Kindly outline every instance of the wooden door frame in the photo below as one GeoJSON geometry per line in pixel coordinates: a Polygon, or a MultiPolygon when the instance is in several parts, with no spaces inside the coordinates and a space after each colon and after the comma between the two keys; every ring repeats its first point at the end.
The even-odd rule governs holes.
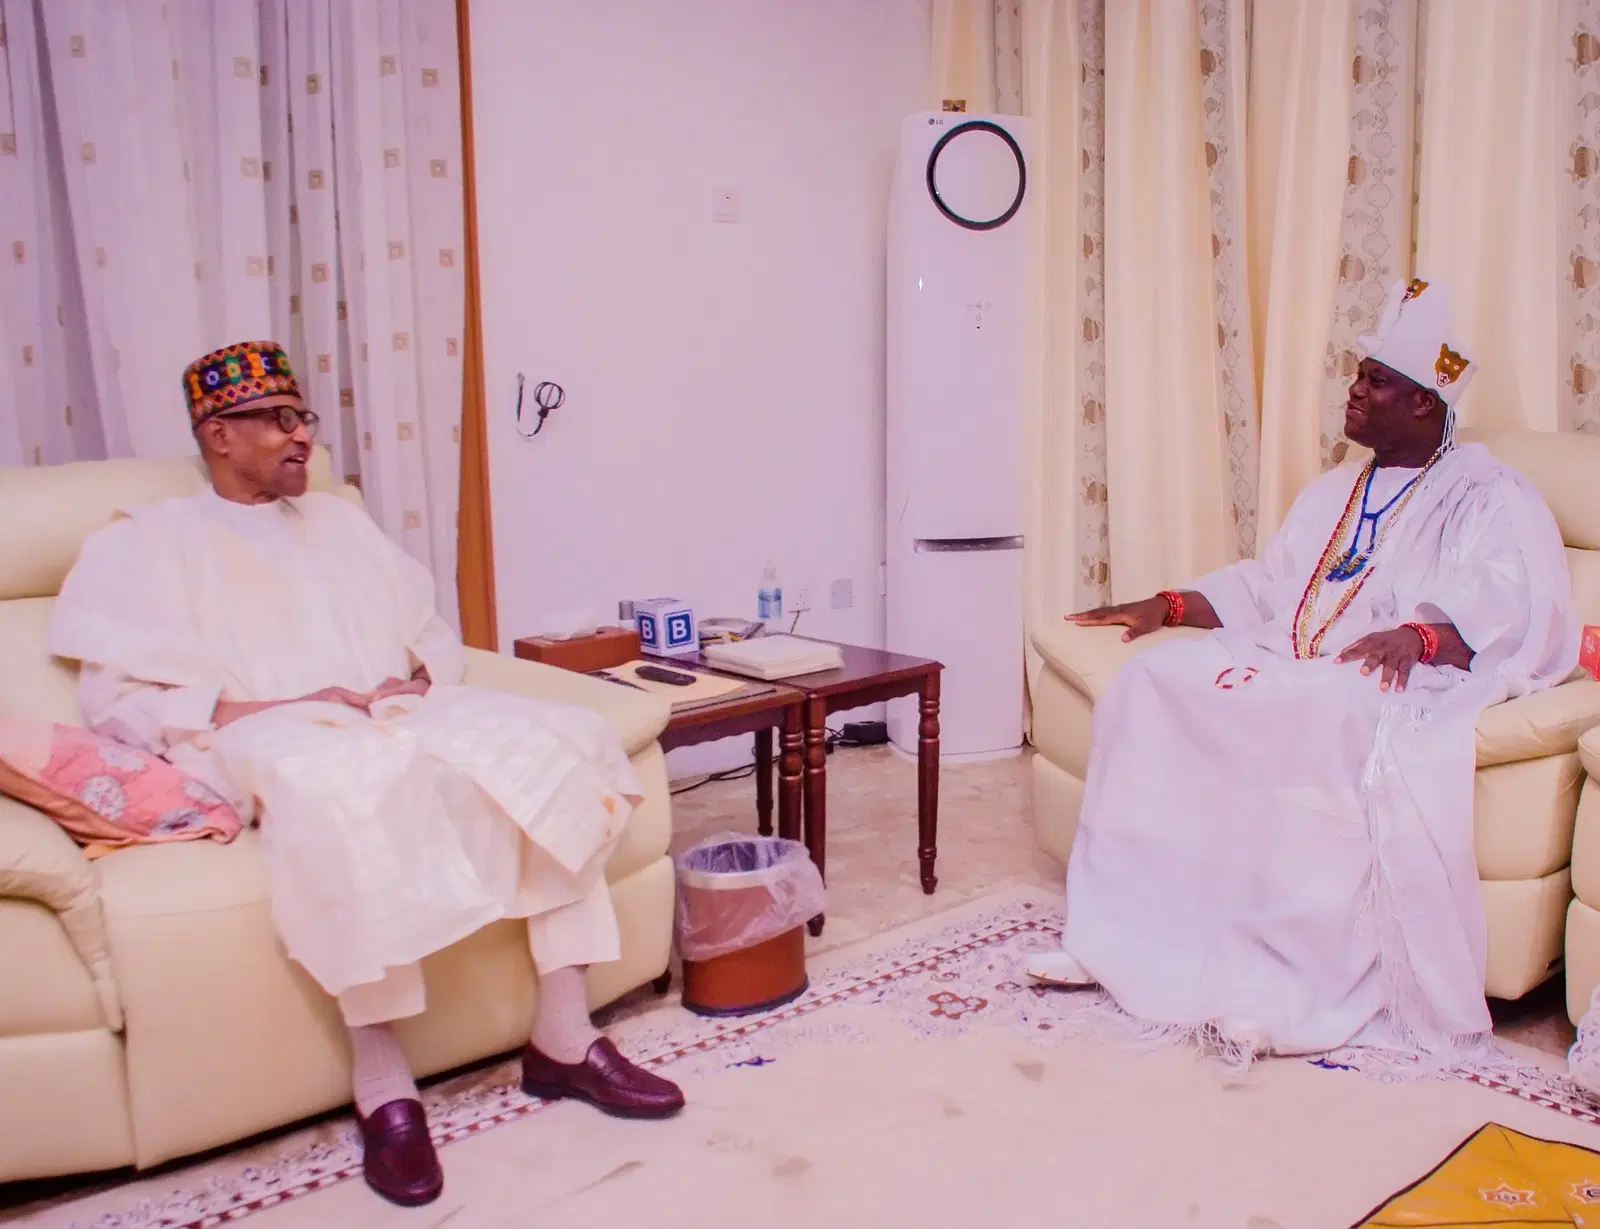
{"type": "Polygon", "coordinates": [[[462,637],[467,645],[492,651],[499,650],[487,430],[473,118],[469,0],[455,0],[459,65],[465,260],[465,301],[457,583],[462,637]]]}

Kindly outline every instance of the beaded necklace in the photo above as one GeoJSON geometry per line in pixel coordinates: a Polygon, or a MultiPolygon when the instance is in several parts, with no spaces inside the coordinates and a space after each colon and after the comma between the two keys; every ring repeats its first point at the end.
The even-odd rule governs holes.
{"type": "Polygon", "coordinates": [[[1419,487],[1422,480],[1451,446],[1446,442],[1433,454],[1415,477],[1375,515],[1366,512],[1367,497],[1377,466],[1375,458],[1369,462],[1353,487],[1345,508],[1304,591],[1296,612],[1292,638],[1295,659],[1306,660],[1320,656],[1321,646],[1330,628],[1347,610],[1371,574],[1370,567],[1389,531],[1419,487]],[[1340,597],[1332,613],[1319,629],[1312,631],[1320,592],[1325,580],[1347,580],[1353,581],[1340,597]],[[1372,522],[1371,544],[1365,555],[1357,551],[1361,527],[1370,518],[1372,522]],[[1354,525],[1354,532],[1349,547],[1340,555],[1340,548],[1354,525]],[[1377,520],[1392,511],[1380,532],[1377,520]]]}
{"type": "Polygon", "coordinates": [[[1328,580],[1345,581],[1353,579],[1365,569],[1376,549],[1379,524],[1382,517],[1410,492],[1426,471],[1421,470],[1409,480],[1377,512],[1368,512],[1367,506],[1376,472],[1376,465],[1368,464],[1363,484],[1360,512],[1349,548],[1327,571],[1328,580]],[[1368,533],[1368,550],[1363,553],[1359,549],[1363,529],[1368,533]]]}

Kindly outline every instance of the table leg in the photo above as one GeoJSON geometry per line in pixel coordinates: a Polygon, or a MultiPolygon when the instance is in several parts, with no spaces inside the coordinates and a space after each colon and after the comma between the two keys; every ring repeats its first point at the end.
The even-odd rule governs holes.
{"type": "Polygon", "coordinates": [[[927,676],[921,687],[918,759],[918,815],[919,837],[918,853],[921,882],[925,894],[933,894],[937,884],[935,872],[938,800],[940,768],[940,696],[941,674],[936,671],[927,676]]]}
{"type": "MultiPolygon", "coordinates": [[[[819,697],[810,697],[806,705],[805,734],[805,842],[814,863],[826,880],[826,728],[827,710],[825,701],[819,697]]],[[[813,936],[821,934],[825,919],[824,914],[810,920],[810,932],[813,936]]]]}
{"type": "Polygon", "coordinates": [[[800,705],[791,705],[783,710],[781,729],[781,751],[779,765],[778,836],[788,840],[801,840],[804,735],[800,705]]]}
{"type": "Polygon", "coordinates": [[[768,728],[755,732],[755,769],[756,803],[758,819],[758,834],[764,837],[772,836],[772,815],[773,805],[772,782],[773,740],[772,730],[768,728]]]}

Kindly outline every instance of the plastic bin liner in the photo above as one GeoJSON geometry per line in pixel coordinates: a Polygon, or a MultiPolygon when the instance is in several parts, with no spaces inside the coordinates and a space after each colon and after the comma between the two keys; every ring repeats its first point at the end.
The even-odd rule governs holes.
{"type": "Polygon", "coordinates": [[[729,833],[700,842],[677,857],[676,938],[679,954],[686,960],[703,961],[754,947],[794,928],[825,911],[826,891],[820,874],[804,846],[796,841],[729,833]]]}

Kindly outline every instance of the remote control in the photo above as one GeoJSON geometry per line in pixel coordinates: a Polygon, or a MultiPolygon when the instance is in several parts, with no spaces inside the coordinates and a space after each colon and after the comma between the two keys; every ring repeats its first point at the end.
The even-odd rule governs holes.
{"type": "Polygon", "coordinates": [[[668,670],[655,665],[643,665],[635,671],[637,677],[651,681],[674,686],[690,686],[696,681],[696,675],[668,670]]]}

